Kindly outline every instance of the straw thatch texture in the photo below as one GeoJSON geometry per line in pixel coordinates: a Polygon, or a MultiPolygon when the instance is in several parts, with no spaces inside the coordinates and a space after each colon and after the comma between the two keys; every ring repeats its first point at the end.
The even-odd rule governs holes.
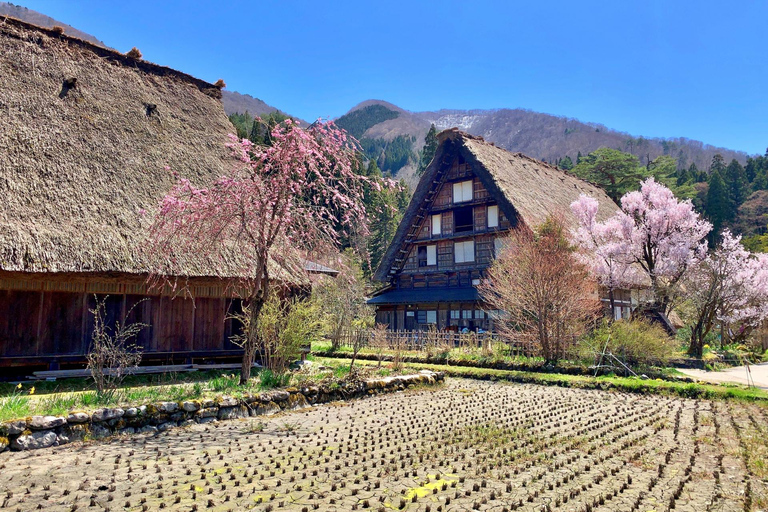
{"type": "Polygon", "coordinates": [[[479,138],[454,128],[441,132],[438,136],[439,144],[432,162],[424,172],[392,242],[374,277],[382,282],[387,280],[398,251],[413,223],[417,221],[418,216],[431,206],[425,203],[430,191],[442,185],[436,178],[440,169],[450,165],[457,156],[461,155],[472,167],[473,171],[496,201],[513,226],[534,228],[544,222],[550,214],[561,215],[567,225],[574,226],[576,221],[569,206],[583,193],[597,199],[599,203],[598,220],[605,220],[619,208],[603,190],[557,168],[519,153],[511,153],[479,138]]]}
{"type": "MultiPolygon", "coordinates": [[[[138,247],[160,198],[175,181],[166,166],[201,185],[226,172],[233,162],[224,145],[233,129],[219,101],[220,91],[212,85],[179,72],[142,61],[131,60],[121,54],[11,19],[0,18],[0,229],[0,270],[35,272],[144,272],[148,268],[138,259],[138,247]]],[[[187,275],[206,275],[205,269],[188,269],[187,275]]]]}

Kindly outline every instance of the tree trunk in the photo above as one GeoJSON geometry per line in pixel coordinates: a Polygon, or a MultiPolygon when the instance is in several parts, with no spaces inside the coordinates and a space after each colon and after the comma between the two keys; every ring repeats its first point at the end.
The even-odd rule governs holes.
{"type": "MultiPolygon", "coordinates": [[[[255,356],[259,346],[259,339],[257,327],[261,311],[267,298],[269,281],[265,271],[264,276],[259,284],[248,305],[249,309],[249,315],[248,330],[244,346],[244,350],[241,368],[240,385],[245,385],[250,378],[255,356]]],[[[264,357],[270,357],[265,352],[264,357]]]]}
{"type": "Polygon", "coordinates": [[[703,339],[705,335],[703,332],[703,327],[699,321],[692,329],[688,355],[695,358],[701,358],[703,354],[703,339]]]}
{"type": "Polygon", "coordinates": [[[610,309],[609,322],[611,323],[614,321],[615,317],[615,299],[614,290],[612,287],[609,291],[609,301],[610,309]]]}

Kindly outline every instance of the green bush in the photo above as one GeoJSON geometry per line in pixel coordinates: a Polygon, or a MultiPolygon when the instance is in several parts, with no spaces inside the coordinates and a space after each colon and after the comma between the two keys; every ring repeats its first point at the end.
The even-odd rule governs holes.
{"type": "Polygon", "coordinates": [[[579,355],[583,361],[597,362],[602,352],[611,353],[629,366],[648,365],[666,366],[671,358],[675,356],[679,350],[679,343],[667,335],[661,326],[641,320],[628,321],[620,320],[612,323],[606,322],[582,339],[579,345],[579,355]]]}

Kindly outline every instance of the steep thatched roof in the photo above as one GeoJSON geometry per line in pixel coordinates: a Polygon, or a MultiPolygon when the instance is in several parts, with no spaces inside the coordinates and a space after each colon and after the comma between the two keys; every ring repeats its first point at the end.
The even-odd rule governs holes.
{"type": "MultiPolygon", "coordinates": [[[[231,168],[231,158],[224,145],[233,129],[220,103],[221,91],[213,85],[180,72],[140,60],[131,59],[119,53],[13,19],[0,17],[0,206],[0,270],[48,272],[142,272],[147,269],[137,256],[137,246],[152,218],[139,212],[153,210],[174,181],[166,166],[201,185],[231,168]]],[[[190,269],[189,275],[205,274],[202,269],[190,269]]]]}
{"type": "Polygon", "coordinates": [[[471,165],[473,170],[485,187],[498,202],[500,207],[513,226],[526,226],[531,229],[544,222],[549,215],[556,214],[562,216],[566,223],[573,225],[575,221],[569,205],[583,193],[599,200],[598,220],[605,220],[619,208],[603,190],[557,168],[522,154],[509,152],[485,141],[480,137],[470,135],[454,128],[441,132],[438,136],[439,144],[433,161],[424,172],[392,242],[375,275],[376,280],[386,281],[398,251],[413,223],[417,221],[420,210],[430,207],[424,203],[432,188],[439,186],[435,179],[440,167],[449,166],[459,154],[471,165]]]}

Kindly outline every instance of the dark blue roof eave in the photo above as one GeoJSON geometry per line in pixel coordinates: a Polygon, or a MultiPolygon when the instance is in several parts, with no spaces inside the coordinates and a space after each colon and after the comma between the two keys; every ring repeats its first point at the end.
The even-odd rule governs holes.
{"type": "Polygon", "coordinates": [[[371,305],[394,304],[439,303],[454,302],[473,302],[479,300],[479,295],[476,288],[472,287],[462,287],[460,288],[434,288],[412,289],[398,289],[389,291],[381,294],[368,300],[367,304],[371,305]]]}

